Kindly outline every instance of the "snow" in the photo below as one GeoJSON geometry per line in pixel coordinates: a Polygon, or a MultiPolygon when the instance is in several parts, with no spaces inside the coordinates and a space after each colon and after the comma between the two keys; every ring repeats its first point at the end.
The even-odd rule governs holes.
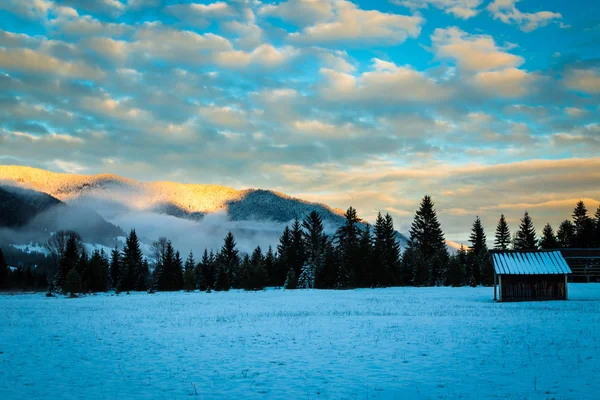
{"type": "Polygon", "coordinates": [[[138,399],[187,398],[198,394],[198,398],[338,399],[342,398],[373,399],[453,398],[472,399],[573,399],[594,398],[600,389],[600,338],[600,284],[569,284],[570,301],[514,303],[494,303],[492,288],[398,288],[348,291],[270,290],[260,292],[174,293],[87,296],[79,299],[45,298],[42,294],[0,295],[0,398],[5,399],[138,399]]]}
{"type": "Polygon", "coordinates": [[[11,244],[10,246],[28,254],[35,253],[40,253],[45,255],[49,254],[47,249],[42,245],[35,243],[35,244],[31,242],[28,244],[11,244]]]}

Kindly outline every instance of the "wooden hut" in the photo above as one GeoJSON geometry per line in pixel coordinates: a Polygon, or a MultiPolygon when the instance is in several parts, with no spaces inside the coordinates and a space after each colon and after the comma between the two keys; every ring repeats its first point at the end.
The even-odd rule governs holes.
{"type": "Polygon", "coordinates": [[[562,255],[560,251],[492,251],[491,255],[494,268],[494,300],[505,302],[518,301],[564,300],[568,299],[567,275],[572,272],[562,255]]]}

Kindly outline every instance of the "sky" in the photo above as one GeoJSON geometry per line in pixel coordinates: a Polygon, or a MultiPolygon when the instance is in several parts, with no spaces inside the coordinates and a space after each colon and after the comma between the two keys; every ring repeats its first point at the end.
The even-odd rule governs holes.
{"type": "Polygon", "coordinates": [[[60,172],[91,174],[112,173],[145,181],[168,180],[186,183],[212,183],[234,187],[271,189],[344,209],[352,204],[367,221],[373,221],[378,211],[391,213],[400,231],[407,231],[422,195],[432,195],[448,239],[465,241],[475,216],[480,216],[491,238],[499,215],[504,212],[513,231],[525,209],[531,214],[539,234],[547,221],[556,226],[570,215],[576,201],[583,198],[593,214],[600,201],[600,3],[587,0],[396,0],[384,1],[304,0],[273,2],[242,0],[229,2],[141,0],[1,0],[0,9],[0,164],[28,165],[60,172]]]}

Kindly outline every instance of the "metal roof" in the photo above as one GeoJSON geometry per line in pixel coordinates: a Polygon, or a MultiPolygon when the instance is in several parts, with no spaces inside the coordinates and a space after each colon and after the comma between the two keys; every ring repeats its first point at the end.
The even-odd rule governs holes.
{"type": "Polygon", "coordinates": [[[553,251],[549,252],[517,252],[493,253],[492,257],[495,271],[498,274],[523,275],[552,274],[570,274],[572,272],[562,255],[560,251],[553,251]]]}

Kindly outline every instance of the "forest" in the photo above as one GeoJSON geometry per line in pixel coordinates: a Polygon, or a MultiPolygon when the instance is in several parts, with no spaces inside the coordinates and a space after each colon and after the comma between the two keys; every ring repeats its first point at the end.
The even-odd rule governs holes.
{"type": "MultiPolygon", "coordinates": [[[[75,297],[79,294],[114,290],[118,293],[134,291],[226,291],[230,289],[261,290],[267,287],[282,287],[288,289],[341,289],[401,286],[490,286],[493,282],[493,268],[490,261],[487,236],[479,216],[473,223],[468,247],[461,247],[454,255],[449,253],[431,196],[424,196],[416,213],[409,233],[410,238],[405,249],[400,249],[391,215],[379,213],[373,226],[363,223],[352,206],[344,213],[345,221],[333,235],[326,235],[321,216],[314,210],[302,221],[297,219],[284,230],[275,249],[258,247],[250,254],[242,254],[237,248],[235,238],[231,232],[225,236],[221,249],[216,252],[206,249],[198,261],[192,252],[184,259],[168,238],[162,237],[152,243],[150,254],[144,255],[135,229],[131,230],[122,249],[115,248],[110,254],[97,249],[88,255],[80,235],[72,230],[55,232],[45,245],[53,268],[9,267],[0,248],[0,290],[28,290],[47,291],[48,296],[59,293],[75,297]]],[[[570,219],[563,221],[556,231],[547,223],[538,238],[531,216],[525,212],[516,231],[512,235],[504,215],[500,216],[494,235],[493,248],[497,250],[523,250],[600,247],[600,206],[591,217],[583,201],[578,201],[570,219]]]]}

